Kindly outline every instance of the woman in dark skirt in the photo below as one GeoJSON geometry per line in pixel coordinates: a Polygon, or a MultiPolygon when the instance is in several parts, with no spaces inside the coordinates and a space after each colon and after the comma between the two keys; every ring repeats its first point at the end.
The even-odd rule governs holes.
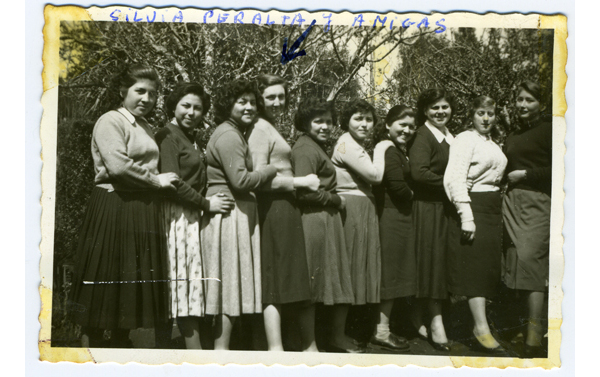
{"type": "Polygon", "coordinates": [[[281,305],[307,301],[299,306],[298,316],[301,329],[302,349],[306,351],[317,351],[314,332],[314,305],[310,304],[310,285],[304,240],[304,235],[300,210],[296,203],[294,192],[297,188],[317,191],[320,181],[314,173],[303,177],[294,177],[291,164],[291,148],[274,126],[286,107],[287,91],[287,82],[279,76],[263,74],[257,78],[259,118],[248,132],[248,146],[251,153],[254,168],[259,169],[269,164],[277,168],[277,176],[256,190],[261,236],[261,265],[263,313],[269,351],[283,351],[281,328],[281,305]]]}
{"type": "MultiPolygon", "coordinates": [[[[204,317],[205,296],[203,286],[202,262],[200,244],[200,223],[203,211],[214,213],[228,213],[233,206],[233,200],[223,195],[216,195],[207,200],[203,195],[206,189],[206,171],[201,154],[195,141],[195,130],[201,123],[210,106],[210,98],[198,83],[184,83],[177,86],[167,98],[165,104],[166,110],[172,120],[155,135],[160,149],[160,172],[174,172],[182,178],[176,192],[172,192],[165,199],[163,205],[168,246],[168,259],[170,294],[170,318],[175,319],[188,349],[202,349],[201,341],[202,335],[207,335],[210,331],[200,331],[200,317],[204,317]]],[[[206,343],[211,342],[205,338],[206,343]]]]}
{"type": "Polygon", "coordinates": [[[333,307],[332,331],[329,340],[329,348],[333,351],[356,353],[365,352],[344,332],[349,305],[354,302],[354,298],[350,276],[350,262],[347,257],[345,238],[340,211],[345,205],[345,199],[336,193],[336,172],[333,164],[323,148],[328,139],[335,120],[335,111],[332,103],[317,98],[311,97],[301,101],[293,123],[297,129],[305,133],[297,141],[292,149],[292,163],[295,175],[301,177],[311,174],[316,174],[320,180],[319,190],[310,193],[307,189],[298,190],[298,199],[301,206],[308,266],[311,282],[311,299],[313,303],[321,303],[333,307]]]}
{"type": "Polygon", "coordinates": [[[420,94],[417,104],[416,121],[418,128],[409,152],[411,175],[414,182],[413,217],[416,235],[415,241],[417,256],[417,298],[426,300],[430,317],[429,330],[425,327],[421,314],[421,302],[417,307],[413,320],[413,324],[422,336],[426,336],[437,350],[448,351],[450,347],[442,319],[442,301],[448,297],[446,281],[446,257],[449,240],[449,227],[456,212],[448,200],[443,187],[443,178],[448,160],[450,145],[454,139],[446,126],[451,119],[455,108],[452,96],[443,89],[428,89],[420,94]]]}
{"type": "Polygon", "coordinates": [[[496,103],[491,97],[479,96],[473,100],[468,119],[467,130],[458,135],[451,146],[449,161],[444,177],[444,187],[450,201],[455,205],[461,221],[461,231],[452,227],[452,231],[461,232],[453,237],[460,241],[449,246],[448,261],[448,290],[454,294],[468,297],[468,302],[474,321],[473,334],[480,348],[487,352],[494,353],[505,352],[502,347],[491,334],[486,315],[486,297],[494,297],[500,280],[502,241],[502,223],[500,186],[507,161],[499,146],[494,142],[493,137],[497,136],[496,119],[496,103]]]}
{"type": "Polygon", "coordinates": [[[412,201],[413,193],[408,183],[410,179],[410,168],[407,156],[407,145],[411,140],[415,131],[415,112],[410,108],[403,105],[398,105],[389,110],[384,122],[379,123],[376,127],[374,137],[377,147],[389,145],[385,142],[392,140],[393,146],[385,149],[385,168],[381,185],[373,186],[379,218],[379,233],[381,241],[381,299],[377,329],[370,343],[380,347],[402,350],[408,350],[409,346],[405,339],[390,332],[390,318],[395,299],[416,295],[416,259],[414,243],[414,231],[412,213],[412,201]]]}
{"type": "Polygon", "coordinates": [[[82,347],[97,346],[105,330],[111,330],[111,346],[122,347],[127,346],[129,330],[139,328],[153,328],[166,322],[168,311],[168,294],[166,262],[167,251],[159,195],[161,189],[174,189],[180,178],[174,173],[158,174],[159,151],[150,126],[144,117],[152,110],[156,102],[160,83],[156,71],[150,67],[133,65],[114,78],[114,85],[123,100],[119,110],[109,112],[100,117],[93,130],[92,145],[96,185],[92,193],[81,231],[76,257],[76,268],[71,299],[74,309],[72,313],[73,320],[83,327],[82,347]]]}
{"type": "Polygon", "coordinates": [[[552,122],[541,113],[548,107],[541,105],[542,101],[540,84],[531,82],[524,82],[518,88],[516,106],[520,120],[520,128],[508,136],[503,149],[509,161],[506,169],[509,186],[503,202],[503,216],[509,239],[504,241],[506,247],[503,266],[503,280],[508,288],[524,291],[527,301],[529,315],[525,345],[525,357],[547,357],[546,352],[541,345],[544,332],[543,321],[548,316],[543,313],[545,297],[548,286],[551,195],[552,177],[552,122]]]}
{"type": "Polygon", "coordinates": [[[250,152],[244,134],[249,127],[256,121],[257,114],[256,91],[254,85],[244,80],[235,80],[227,85],[218,94],[214,105],[217,122],[221,122],[212,135],[207,146],[207,175],[208,181],[207,198],[220,194],[224,194],[235,199],[235,206],[229,214],[203,214],[201,234],[203,265],[205,281],[206,303],[206,314],[217,316],[216,326],[215,349],[220,350],[229,349],[232,328],[236,318],[244,314],[262,313],[261,265],[259,220],[255,196],[252,192],[275,177],[277,170],[274,166],[266,165],[258,169],[254,169],[250,152]]]}

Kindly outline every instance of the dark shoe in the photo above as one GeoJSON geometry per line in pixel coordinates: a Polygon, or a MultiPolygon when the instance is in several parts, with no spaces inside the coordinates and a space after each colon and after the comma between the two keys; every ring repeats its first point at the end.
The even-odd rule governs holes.
{"type": "Polygon", "coordinates": [[[523,354],[523,358],[546,358],[548,357],[547,352],[548,351],[541,346],[532,346],[525,344],[524,343],[523,354]]]}
{"type": "Polygon", "coordinates": [[[339,353],[348,353],[357,354],[366,353],[366,350],[363,348],[358,346],[355,348],[344,349],[330,344],[328,347],[326,352],[339,353]]]}
{"type": "Polygon", "coordinates": [[[356,354],[360,353],[364,353],[367,351],[366,350],[363,344],[355,339],[352,339],[352,343],[353,343],[355,347],[346,349],[330,344],[329,345],[327,350],[328,352],[343,353],[352,353],[356,354]]]}
{"type": "Polygon", "coordinates": [[[428,342],[432,345],[435,350],[446,352],[450,352],[451,350],[452,343],[451,342],[441,343],[434,342],[432,338],[431,332],[428,332],[428,339],[427,337],[428,342]]]}
{"type": "MultiPolygon", "coordinates": [[[[507,350],[496,340],[499,345],[494,348],[489,348],[483,345],[478,337],[473,332],[473,337],[471,341],[471,348],[478,351],[486,353],[492,356],[502,357],[506,357],[510,356],[507,350]]],[[[489,335],[493,337],[490,333],[489,335]]]]}
{"type": "Polygon", "coordinates": [[[406,339],[398,336],[390,332],[387,339],[380,339],[375,336],[376,335],[372,336],[369,342],[369,346],[376,349],[378,348],[386,350],[401,352],[406,352],[410,351],[410,346],[406,339]]]}

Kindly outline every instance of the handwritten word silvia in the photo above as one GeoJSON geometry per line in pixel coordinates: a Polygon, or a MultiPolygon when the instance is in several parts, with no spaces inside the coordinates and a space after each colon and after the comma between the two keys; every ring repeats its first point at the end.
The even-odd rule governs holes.
{"type": "MultiPolygon", "coordinates": [[[[269,25],[300,26],[308,20],[303,18],[301,12],[294,15],[285,15],[275,16],[258,12],[246,15],[244,11],[234,12],[226,12],[211,10],[204,12],[203,23],[223,23],[269,25]]],[[[372,23],[372,27],[389,27],[391,31],[395,27],[402,27],[406,29],[413,27],[420,28],[436,27],[435,32],[440,33],[444,32],[448,28],[444,25],[445,19],[443,18],[435,21],[431,20],[426,16],[416,19],[376,15],[375,19],[371,20],[367,19],[361,14],[355,14],[352,26],[368,26],[372,23]]],[[[111,12],[109,16],[113,21],[140,22],[184,22],[184,13],[180,10],[165,9],[163,10],[142,11],[130,8],[126,11],[117,8],[111,12]]],[[[324,32],[328,32],[331,26],[332,18],[332,13],[322,13],[323,22],[328,21],[324,26],[324,32]]]]}

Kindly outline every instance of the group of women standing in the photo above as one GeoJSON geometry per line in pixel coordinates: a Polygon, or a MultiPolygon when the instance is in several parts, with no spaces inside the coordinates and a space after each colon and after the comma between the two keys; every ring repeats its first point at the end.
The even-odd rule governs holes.
{"type": "Polygon", "coordinates": [[[328,351],[364,353],[364,345],[346,335],[346,316],[351,305],[376,304],[379,313],[369,347],[407,353],[408,341],[390,331],[390,318],[395,298],[416,296],[417,304],[411,319],[415,329],[437,349],[450,350],[442,319],[442,304],[449,293],[467,296],[474,321],[473,335],[482,349],[496,353],[504,351],[491,334],[485,311],[486,298],[494,295],[502,275],[508,288],[528,291],[530,314],[526,344],[530,353],[537,352],[543,335],[540,321],[548,275],[549,204],[551,163],[551,124],[541,122],[539,85],[528,83],[521,86],[516,103],[523,126],[506,140],[505,155],[493,139],[497,114],[494,100],[484,96],[474,99],[466,131],[454,138],[446,127],[455,110],[452,96],[444,90],[425,90],[419,97],[416,111],[404,105],[394,106],[380,123],[373,107],[364,100],[350,101],[341,112],[339,126],[346,132],[336,141],[331,159],[324,149],[338,118],[332,103],[312,96],[302,100],[294,116],[294,127],[303,133],[291,148],[275,127],[288,103],[288,86],[281,77],[261,74],[254,83],[236,79],[217,94],[213,104],[218,125],[206,146],[206,166],[193,134],[212,103],[200,84],[178,84],[164,103],[171,120],[155,136],[145,118],[155,105],[161,81],[152,67],[132,66],[116,79],[122,106],[101,116],[94,129],[92,144],[96,183],[83,224],[77,256],[77,271],[72,295],[73,319],[83,327],[82,343],[89,347],[109,329],[113,346],[126,346],[129,330],[141,327],[159,328],[175,318],[188,348],[228,349],[235,320],[244,314],[262,313],[264,322],[252,324],[266,335],[269,351],[283,351],[281,316],[283,306],[294,308],[303,351],[318,351],[315,336],[315,303],[331,307],[328,351]],[[502,216],[512,242],[502,258],[502,216]],[[364,142],[371,137],[377,142],[371,159],[364,142]],[[506,176],[510,187],[503,200],[499,189],[506,176]]]}

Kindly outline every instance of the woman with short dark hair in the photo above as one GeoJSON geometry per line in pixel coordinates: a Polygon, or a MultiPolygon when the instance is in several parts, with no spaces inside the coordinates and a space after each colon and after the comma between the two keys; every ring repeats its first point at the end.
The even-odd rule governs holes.
{"type": "Polygon", "coordinates": [[[449,150],[454,138],[447,128],[455,110],[453,98],[451,94],[442,89],[429,89],[422,92],[417,102],[416,124],[418,128],[409,152],[411,175],[414,182],[413,216],[416,234],[417,268],[417,298],[426,300],[430,318],[429,329],[425,328],[418,306],[412,321],[422,336],[427,336],[434,348],[449,352],[450,348],[442,319],[442,301],[447,298],[446,271],[446,257],[448,244],[452,242],[448,237],[448,231],[455,212],[444,191],[443,182],[444,173],[448,162],[449,150]]]}
{"type": "Polygon", "coordinates": [[[153,109],[157,101],[160,82],[157,72],[151,67],[133,64],[112,79],[113,90],[121,96],[121,107],[103,114],[94,127],[92,138],[91,153],[94,161],[95,183],[82,226],[76,256],[76,265],[70,307],[78,308],[71,313],[74,321],[82,326],[82,347],[99,347],[105,330],[111,330],[111,346],[121,348],[130,346],[129,331],[138,328],[155,328],[167,322],[168,308],[168,287],[166,283],[167,274],[165,256],[167,252],[159,192],[164,189],[174,190],[179,181],[178,175],[172,172],[160,174],[158,169],[159,151],[150,125],[145,118],[153,109]]]}
{"type": "Polygon", "coordinates": [[[232,199],[222,195],[215,195],[208,199],[203,196],[206,189],[206,170],[202,157],[195,140],[195,131],[202,124],[204,115],[209,111],[210,98],[198,83],[184,83],[176,86],[165,102],[167,114],[173,119],[156,133],[156,139],[160,149],[160,172],[174,172],[182,179],[176,191],[166,197],[163,206],[168,244],[168,259],[170,294],[170,318],[177,320],[177,324],[185,340],[187,349],[201,349],[201,335],[200,326],[201,322],[199,317],[204,317],[205,296],[202,279],[203,275],[200,245],[200,223],[202,212],[221,213],[228,213],[234,205],[232,199]]]}
{"type": "Polygon", "coordinates": [[[350,276],[350,264],[346,250],[345,237],[340,212],[345,207],[345,198],[336,193],[336,169],[323,148],[329,138],[331,129],[335,123],[335,111],[332,103],[318,98],[308,97],[301,102],[294,118],[294,126],[303,133],[292,148],[292,160],[295,176],[300,177],[315,173],[320,179],[319,189],[315,193],[304,189],[299,189],[297,195],[302,211],[302,216],[309,273],[311,278],[311,299],[313,303],[322,303],[333,308],[332,330],[329,339],[329,350],[356,353],[365,352],[354,341],[345,334],[346,315],[350,304],[354,303],[354,298],[350,276]]]}
{"type": "Polygon", "coordinates": [[[207,199],[214,195],[223,194],[235,200],[235,205],[230,214],[204,214],[202,222],[201,238],[206,294],[206,315],[217,315],[215,349],[228,349],[233,323],[237,317],[243,314],[262,313],[262,302],[259,222],[255,196],[251,192],[275,177],[277,169],[269,164],[258,170],[253,169],[252,159],[243,133],[255,122],[257,115],[256,94],[253,84],[243,80],[237,80],[228,84],[218,95],[215,102],[215,118],[220,124],[213,133],[208,143],[206,152],[208,185],[207,199]]]}
{"type": "MultiPolygon", "coordinates": [[[[492,335],[488,323],[486,313],[486,298],[495,296],[500,281],[502,240],[502,222],[500,186],[506,165],[506,158],[492,137],[496,132],[496,103],[491,97],[479,96],[472,101],[466,130],[456,137],[450,148],[449,162],[444,175],[444,187],[450,201],[455,205],[461,221],[461,234],[451,237],[458,242],[449,245],[448,260],[448,290],[455,295],[466,296],[474,321],[473,334],[476,347],[488,353],[501,354],[506,352],[492,335]]],[[[458,226],[451,231],[459,232],[458,226]]]]}
{"type": "Polygon", "coordinates": [[[412,214],[412,204],[413,192],[410,186],[410,167],[407,156],[407,150],[415,131],[415,113],[411,108],[404,105],[396,105],[390,109],[384,121],[376,125],[374,133],[374,141],[379,144],[388,141],[393,142],[393,146],[385,150],[385,167],[381,184],[373,187],[379,219],[379,234],[381,242],[381,300],[376,332],[371,341],[375,346],[407,351],[409,347],[405,339],[398,336],[390,331],[390,318],[396,298],[415,296],[417,290],[416,273],[416,260],[414,240],[414,228],[412,214]]]}
{"type": "Polygon", "coordinates": [[[525,291],[529,313],[524,356],[529,357],[546,357],[546,351],[542,347],[542,340],[544,332],[543,321],[548,316],[543,313],[545,294],[548,288],[551,197],[552,175],[552,122],[543,113],[547,108],[543,106],[540,84],[528,81],[521,84],[517,90],[516,106],[520,128],[509,135],[505,142],[504,151],[508,159],[506,171],[509,185],[503,203],[503,213],[505,228],[509,237],[505,245],[503,280],[508,288],[525,291]]]}

